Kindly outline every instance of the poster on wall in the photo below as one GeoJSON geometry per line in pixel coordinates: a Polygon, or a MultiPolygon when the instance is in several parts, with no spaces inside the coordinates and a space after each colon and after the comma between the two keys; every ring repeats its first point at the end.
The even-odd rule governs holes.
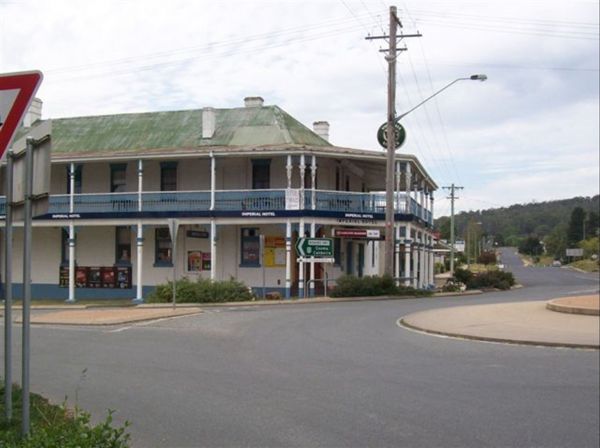
{"type": "Polygon", "coordinates": [[[202,253],[202,270],[206,271],[210,271],[211,269],[211,254],[209,253],[202,253]]]}
{"type": "Polygon", "coordinates": [[[115,286],[115,272],[114,268],[110,267],[103,267],[101,269],[102,283],[102,287],[105,288],[114,288],[115,286]]]}
{"type": "Polygon", "coordinates": [[[62,287],[68,287],[69,283],[69,269],[66,267],[61,267],[59,273],[59,286],[62,287]]]}
{"type": "Polygon", "coordinates": [[[116,275],[116,287],[120,289],[129,289],[132,287],[132,283],[131,279],[132,275],[132,271],[131,267],[115,267],[116,275]]]}
{"type": "Polygon", "coordinates": [[[202,269],[202,251],[188,251],[187,256],[187,272],[200,272],[202,269]]]}
{"type": "Polygon", "coordinates": [[[75,279],[75,286],[78,287],[87,287],[88,272],[88,268],[86,267],[78,267],[76,268],[75,279]]]}
{"type": "Polygon", "coordinates": [[[88,279],[87,286],[90,288],[100,288],[103,286],[102,283],[102,271],[100,267],[90,267],[88,270],[88,279]]]}
{"type": "MultiPolygon", "coordinates": [[[[130,289],[132,286],[132,281],[131,279],[132,271],[130,266],[114,267],[80,267],[75,268],[75,286],[78,288],[109,288],[130,289]]],[[[69,287],[69,271],[68,267],[61,267],[59,273],[59,287],[69,287]]]]}
{"type": "Polygon", "coordinates": [[[281,267],[286,265],[285,237],[275,236],[265,236],[264,243],[264,263],[265,267],[281,267]]]}

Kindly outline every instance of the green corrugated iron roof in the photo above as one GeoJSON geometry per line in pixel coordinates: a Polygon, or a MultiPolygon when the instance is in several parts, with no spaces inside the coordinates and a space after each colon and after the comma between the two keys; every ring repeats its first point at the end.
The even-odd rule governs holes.
{"type": "Polygon", "coordinates": [[[92,153],[116,151],[121,152],[135,152],[153,149],[172,149],[217,146],[289,145],[331,146],[330,144],[277,106],[263,106],[228,109],[215,109],[216,127],[214,136],[209,139],[202,139],[202,110],[192,110],[126,114],[52,119],[52,153],[92,153]]]}

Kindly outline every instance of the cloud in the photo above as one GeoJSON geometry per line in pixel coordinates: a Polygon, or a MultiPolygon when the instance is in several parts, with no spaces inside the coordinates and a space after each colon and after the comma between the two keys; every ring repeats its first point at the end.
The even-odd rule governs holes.
{"type": "MultiPolygon", "coordinates": [[[[68,0],[31,0],[0,5],[0,58],[4,72],[38,68],[46,74],[39,93],[44,101],[44,117],[54,117],[193,108],[241,106],[244,96],[261,95],[268,104],[277,104],[310,127],[315,120],[330,121],[332,142],[341,146],[380,150],[375,131],[386,119],[387,87],[387,65],[379,49],[388,45],[383,41],[365,41],[365,35],[385,33],[387,25],[387,4],[379,0],[311,1],[205,1],[119,0],[89,1],[81,4],[68,0]]],[[[408,48],[398,59],[397,112],[405,111],[456,78],[484,72],[490,77],[485,83],[460,82],[402,120],[409,137],[400,151],[417,155],[440,186],[453,182],[467,187],[461,207],[481,207],[482,203],[507,205],[517,201],[593,193],[598,183],[599,100],[597,27],[598,3],[573,1],[460,1],[409,0],[398,2],[405,32],[420,31],[424,37],[404,40],[408,48]],[[545,179],[561,179],[563,186],[544,186],[545,179]]]]}

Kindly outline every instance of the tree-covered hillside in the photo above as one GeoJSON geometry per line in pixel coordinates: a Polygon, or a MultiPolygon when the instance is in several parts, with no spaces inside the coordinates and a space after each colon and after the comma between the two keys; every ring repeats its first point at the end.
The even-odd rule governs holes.
{"type": "MultiPolygon", "coordinates": [[[[455,217],[456,233],[457,238],[465,237],[470,223],[476,223],[480,228],[482,234],[492,238],[500,244],[518,245],[519,241],[529,236],[534,236],[543,239],[557,229],[568,229],[573,210],[579,207],[583,209],[587,217],[593,217],[588,232],[597,232],[597,222],[594,226],[594,215],[596,220],[600,211],[600,196],[591,197],[578,197],[570,199],[526,204],[518,204],[507,207],[458,213],[455,217]]],[[[450,219],[449,215],[436,219],[436,227],[441,233],[443,238],[449,239],[450,219]]]]}

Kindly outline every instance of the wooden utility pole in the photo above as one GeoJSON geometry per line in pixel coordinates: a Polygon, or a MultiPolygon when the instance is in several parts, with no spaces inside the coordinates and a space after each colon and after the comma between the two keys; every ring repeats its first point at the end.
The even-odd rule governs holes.
{"type": "Polygon", "coordinates": [[[453,182],[450,187],[444,187],[442,188],[450,190],[450,196],[446,198],[451,199],[451,210],[450,237],[451,241],[450,270],[451,273],[454,273],[455,246],[455,234],[454,211],[454,201],[459,198],[455,194],[455,190],[464,189],[460,186],[455,186],[453,182]]]}
{"type": "Polygon", "coordinates": [[[393,205],[394,181],[394,167],[395,145],[396,141],[395,136],[395,104],[396,82],[397,32],[398,19],[397,16],[397,10],[395,6],[390,6],[390,11],[389,52],[386,57],[388,64],[388,93],[387,116],[387,148],[386,171],[386,203],[385,226],[385,242],[384,275],[393,277],[394,223],[394,209],[393,205]]]}
{"type": "MultiPolygon", "coordinates": [[[[386,173],[386,197],[384,261],[384,274],[393,278],[394,268],[394,241],[395,235],[394,228],[395,216],[394,203],[394,163],[396,146],[396,118],[395,107],[396,85],[396,65],[398,49],[397,46],[397,40],[407,37],[421,37],[420,33],[408,35],[402,34],[398,35],[398,27],[402,28],[402,24],[397,16],[397,8],[394,6],[390,6],[389,15],[389,36],[369,36],[365,38],[368,40],[383,39],[389,39],[389,49],[380,51],[387,52],[386,59],[388,63],[388,89],[387,112],[387,126],[386,130],[387,142],[386,173]]],[[[400,51],[406,50],[401,48],[400,51]]]]}

